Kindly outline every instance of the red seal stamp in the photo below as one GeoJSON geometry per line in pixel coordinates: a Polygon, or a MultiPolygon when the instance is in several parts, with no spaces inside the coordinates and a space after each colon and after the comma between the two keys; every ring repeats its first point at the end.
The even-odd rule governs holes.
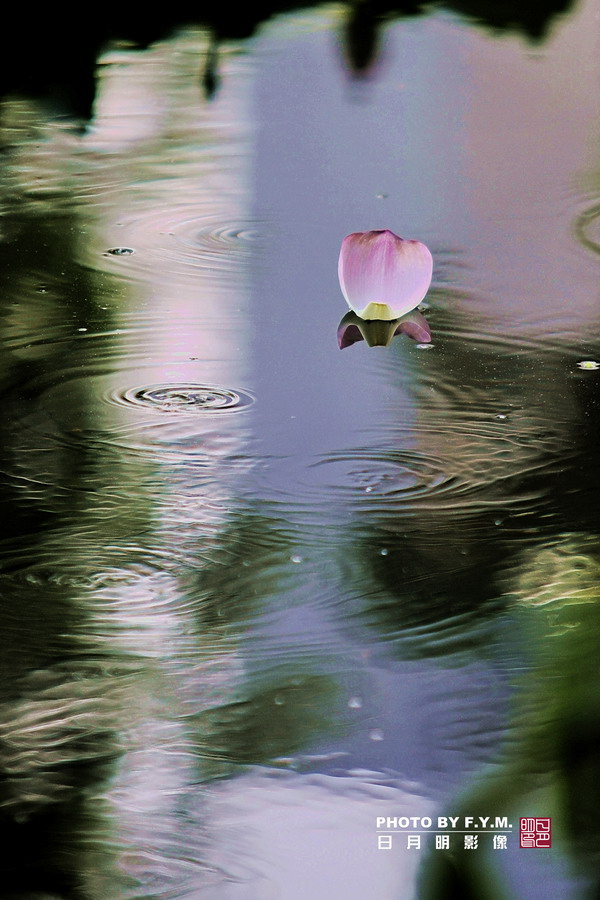
{"type": "Polygon", "coordinates": [[[520,820],[520,848],[550,848],[552,835],[551,822],[551,817],[522,817],[520,820]]]}

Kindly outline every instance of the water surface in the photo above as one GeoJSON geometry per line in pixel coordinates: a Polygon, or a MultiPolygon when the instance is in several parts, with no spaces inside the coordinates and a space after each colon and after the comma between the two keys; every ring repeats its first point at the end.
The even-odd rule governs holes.
{"type": "Polygon", "coordinates": [[[484,899],[591,896],[597,867],[598,579],[598,341],[598,76],[596,7],[583,1],[535,46],[517,34],[496,34],[444,10],[390,24],[371,77],[353,82],[343,64],[338,8],[328,7],[274,19],[251,41],[221,50],[219,95],[207,103],[197,77],[208,34],[192,27],[143,51],[117,45],[101,56],[94,118],[85,133],[23,98],[4,102],[2,209],[2,526],[0,553],[3,668],[0,708],[4,896],[73,898],[402,898],[447,896],[447,857],[426,834],[419,853],[396,833],[391,853],[377,848],[377,816],[506,815],[513,826],[506,851],[453,849],[458,876],[484,899]],[[424,310],[433,333],[431,346],[399,338],[388,348],[337,350],[336,327],[345,310],[335,271],[339,246],[346,232],[382,228],[425,241],[435,257],[434,281],[424,310]],[[520,816],[552,816],[553,850],[521,850],[517,834],[520,816]]]}

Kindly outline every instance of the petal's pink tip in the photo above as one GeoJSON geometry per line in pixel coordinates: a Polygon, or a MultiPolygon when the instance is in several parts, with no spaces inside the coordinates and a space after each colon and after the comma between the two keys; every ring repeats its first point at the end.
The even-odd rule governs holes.
{"type": "Polygon", "coordinates": [[[342,292],[349,306],[360,316],[364,311],[367,315],[372,303],[389,307],[389,318],[398,318],[415,308],[425,296],[431,283],[433,262],[429,249],[419,241],[402,239],[389,230],[352,233],[344,238],[339,255],[338,272],[342,292]]]}

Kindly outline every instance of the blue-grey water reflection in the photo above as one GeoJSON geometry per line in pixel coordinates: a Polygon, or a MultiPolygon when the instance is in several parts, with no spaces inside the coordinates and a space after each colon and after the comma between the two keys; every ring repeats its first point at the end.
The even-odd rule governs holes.
{"type": "Polygon", "coordinates": [[[342,67],[335,8],[274,19],[253,42],[220,51],[221,90],[211,105],[200,96],[197,69],[209,36],[192,28],[142,51],[119,45],[102,56],[94,119],[84,135],[22,98],[4,100],[1,243],[0,382],[2,394],[0,578],[1,600],[0,819],[5,849],[0,894],[15,898],[245,898],[536,898],[594,896],[598,845],[598,475],[594,460],[598,438],[598,100],[595,4],[583,2],[534,50],[517,35],[493,35],[444,10],[388,28],[379,65],[370,80],[354,85],[342,67]],[[345,308],[335,273],[340,241],[347,232],[385,227],[424,240],[434,253],[434,280],[425,311],[432,341],[398,340],[373,350],[363,341],[341,355],[334,334],[345,308]],[[479,833],[479,848],[464,850],[463,831],[450,835],[449,854],[427,833],[409,850],[406,831],[392,833],[392,851],[378,849],[378,817],[506,816],[506,850],[493,849],[490,835],[479,833]],[[552,850],[519,848],[519,817],[553,817],[552,850]]]}

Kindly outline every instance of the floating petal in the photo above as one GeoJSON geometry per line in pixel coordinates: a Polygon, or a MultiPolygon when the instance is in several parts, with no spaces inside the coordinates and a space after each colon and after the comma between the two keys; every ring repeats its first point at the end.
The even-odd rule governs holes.
{"type": "Polygon", "coordinates": [[[398,318],[417,307],[426,294],[431,283],[433,264],[431,253],[425,245],[419,241],[403,239],[388,230],[349,234],[343,241],[339,258],[338,271],[341,289],[350,308],[364,319],[390,320],[398,318]]]}

